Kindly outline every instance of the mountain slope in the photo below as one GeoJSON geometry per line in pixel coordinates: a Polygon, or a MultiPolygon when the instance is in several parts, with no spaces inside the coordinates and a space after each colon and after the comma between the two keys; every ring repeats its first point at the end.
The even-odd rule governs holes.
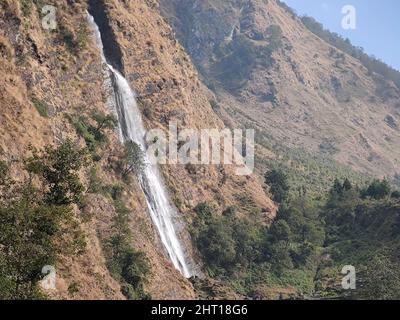
{"type": "MultiPolygon", "coordinates": [[[[41,1],[21,1],[5,0],[0,4],[0,71],[2,75],[0,82],[0,135],[0,160],[9,165],[12,178],[21,181],[27,176],[20,161],[30,155],[29,146],[41,149],[49,145],[57,146],[69,138],[81,147],[93,147],[93,138],[87,130],[94,122],[93,113],[110,114],[109,101],[109,88],[104,82],[100,53],[87,22],[88,1],[70,1],[58,0],[51,2],[57,9],[57,30],[49,31],[42,28],[41,1]]],[[[145,198],[135,178],[128,184],[115,171],[121,152],[117,129],[105,132],[105,143],[97,145],[90,152],[94,161],[79,173],[85,189],[85,200],[82,206],[74,207],[74,215],[82,235],[82,250],[69,254],[63,249],[59,254],[56,267],[57,275],[57,291],[48,291],[49,297],[72,299],[123,299],[126,292],[120,279],[110,265],[107,249],[108,240],[114,234],[120,211],[129,211],[128,227],[130,231],[129,246],[145,255],[149,262],[150,270],[145,279],[144,290],[156,299],[191,299],[196,297],[192,284],[175,270],[168,258],[148,214],[145,198]],[[121,203],[115,201],[116,193],[122,185],[121,203]]],[[[212,109],[210,102],[215,96],[199,81],[197,73],[183,49],[176,40],[171,29],[160,15],[155,1],[113,1],[95,3],[104,11],[104,23],[110,32],[110,41],[107,46],[114,44],[115,64],[126,76],[137,94],[147,128],[167,129],[169,121],[176,121],[180,128],[223,128],[224,124],[212,109]]],[[[246,200],[256,206],[262,214],[264,223],[274,215],[275,206],[263,190],[263,182],[256,176],[240,177],[235,175],[232,166],[199,166],[190,170],[181,165],[175,166],[161,166],[172,200],[181,213],[183,242],[198,264],[202,265],[193,249],[185,224],[190,222],[194,215],[193,209],[200,202],[213,201],[221,212],[231,206],[241,206],[240,190],[246,189],[248,193],[246,200]]]]}
{"type": "Polygon", "coordinates": [[[207,0],[173,1],[161,0],[161,10],[174,28],[178,38],[188,51],[209,87],[217,94],[219,103],[222,107],[221,114],[238,124],[259,129],[259,154],[261,160],[278,158],[290,170],[305,171],[309,169],[297,158],[313,156],[320,164],[315,173],[306,175],[309,183],[311,179],[333,182],[332,166],[338,172],[343,171],[342,163],[363,174],[393,177],[399,170],[399,149],[397,143],[399,136],[399,106],[400,90],[394,83],[369,70],[358,60],[332,46],[311,32],[300,19],[275,0],[227,1],[207,0]],[[284,155],[286,148],[292,150],[293,155],[284,155]]]}

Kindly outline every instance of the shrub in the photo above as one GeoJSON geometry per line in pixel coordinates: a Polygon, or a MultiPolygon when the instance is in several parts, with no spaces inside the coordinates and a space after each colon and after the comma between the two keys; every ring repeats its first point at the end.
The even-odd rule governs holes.
{"type": "Polygon", "coordinates": [[[107,258],[109,271],[121,282],[122,293],[129,299],[150,299],[150,296],[144,292],[143,285],[150,270],[148,261],[144,253],[133,249],[130,245],[131,233],[129,226],[129,210],[120,200],[116,200],[114,203],[117,215],[114,221],[114,233],[105,243],[105,250],[107,258]]]}
{"type": "Polygon", "coordinates": [[[87,191],[90,193],[99,193],[103,191],[105,187],[102,182],[102,181],[99,177],[98,167],[94,166],[90,168],[89,173],[89,185],[87,191]]]}
{"type": "Polygon", "coordinates": [[[30,15],[31,11],[31,9],[32,5],[31,0],[20,0],[20,2],[21,10],[24,16],[27,17],[30,15]]]}
{"type": "Polygon", "coordinates": [[[119,184],[116,184],[112,186],[110,192],[111,196],[113,199],[114,200],[120,200],[121,197],[124,190],[123,186],[119,184]]]}
{"type": "Polygon", "coordinates": [[[59,33],[58,37],[61,42],[65,44],[67,48],[70,52],[75,54],[76,53],[77,47],[74,37],[73,33],[69,30],[69,28],[62,23],[60,23],[58,29],[59,33]]]}
{"type": "Polygon", "coordinates": [[[147,107],[144,107],[143,110],[143,114],[147,119],[151,120],[153,118],[154,114],[154,113],[151,108],[147,107]]]}
{"type": "Polygon", "coordinates": [[[1,274],[6,276],[9,280],[9,289],[13,297],[19,299],[31,299],[35,297],[38,289],[36,286],[41,277],[42,266],[54,264],[56,254],[53,239],[59,227],[59,222],[62,214],[69,210],[65,208],[63,213],[59,207],[34,204],[30,198],[35,194],[32,189],[25,189],[31,193],[31,195],[22,197],[19,202],[9,204],[0,208],[0,243],[2,247],[0,251],[0,268],[1,274]]]}
{"type": "Polygon", "coordinates": [[[101,136],[103,131],[109,129],[109,130],[113,130],[117,127],[118,123],[118,121],[114,115],[106,115],[102,113],[96,112],[97,113],[93,113],[92,117],[96,122],[98,127],[92,128],[93,133],[98,140],[102,140],[103,139],[101,136]]]}
{"type": "Polygon", "coordinates": [[[79,292],[79,284],[75,282],[71,283],[68,287],[68,293],[71,295],[73,295],[79,292]]]}
{"type": "MultiPolygon", "coordinates": [[[[7,189],[0,193],[0,299],[42,299],[46,297],[38,286],[38,282],[42,277],[42,267],[46,265],[54,265],[61,246],[65,243],[63,238],[67,233],[67,238],[71,237],[73,243],[68,243],[68,247],[75,247],[79,240],[79,227],[73,219],[73,213],[69,204],[76,202],[81,192],[80,182],[76,172],[81,168],[79,150],[75,149],[68,140],[57,148],[47,147],[40,153],[33,149],[33,156],[25,161],[25,166],[30,178],[23,182],[11,181],[7,189]],[[37,189],[32,183],[37,181],[39,177],[42,185],[37,189]]],[[[6,172],[0,162],[1,171],[6,172]]],[[[64,254],[69,251],[63,248],[64,254]]]]}
{"type": "Polygon", "coordinates": [[[187,172],[191,175],[195,175],[197,174],[197,170],[195,165],[191,163],[189,163],[185,165],[185,168],[187,172]]]}
{"type": "Polygon", "coordinates": [[[232,228],[228,225],[221,218],[210,223],[207,228],[202,231],[196,239],[196,243],[199,250],[207,263],[208,264],[213,267],[219,267],[228,270],[234,266],[236,255],[235,246],[235,242],[232,235],[232,228]]]}
{"type": "Polygon", "coordinates": [[[368,187],[367,189],[362,191],[362,196],[365,197],[369,197],[375,199],[382,199],[389,196],[391,193],[391,188],[389,182],[386,180],[381,180],[383,181],[378,180],[374,180],[368,187]]]}
{"type": "Polygon", "coordinates": [[[89,123],[88,119],[86,117],[82,116],[75,120],[69,116],[69,121],[73,124],[78,135],[82,137],[85,141],[87,147],[91,153],[94,161],[98,161],[102,158],[97,154],[97,149],[101,146],[108,141],[106,135],[106,130],[113,130],[117,127],[117,122],[116,118],[112,115],[106,115],[102,113],[94,113],[91,118],[96,124],[95,126],[89,123]]]}
{"type": "Polygon", "coordinates": [[[39,114],[43,117],[48,117],[48,106],[45,102],[35,98],[34,99],[33,97],[32,102],[39,114]]]}
{"type": "Polygon", "coordinates": [[[272,50],[272,51],[276,51],[278,49],[282,46],[282,30],[279,25],[272,25],[267,28],[266,32],[268,36],[269,46],[272,50]]]}
{"type": "Polygon", "coordinates": [[[8,177],[9,169],[9,168],[8,164],[4,161],[1,161],[0,159],[0,186],[5,184],[8,177]]]}
{"type": "Polygon", "coordinates": [[[270,230],[270,236],[272,241],[280,242],[279,241],[289,242],[291,237],[291,230],[287,222],[283,220],[277,220],[272,226],[270,230]]]}
{"type": "Polygon", "coordinates": [[[211,101],[210,99],[210,104],[213,110],[216,111],[220,110],[221,108],[219,104],[216,100],[212,99],[211,101]]]}

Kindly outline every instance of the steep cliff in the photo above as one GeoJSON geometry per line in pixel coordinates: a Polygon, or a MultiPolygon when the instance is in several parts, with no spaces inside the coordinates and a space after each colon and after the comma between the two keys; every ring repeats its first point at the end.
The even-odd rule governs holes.
{"type": "MultiPolygon", "coordinates": [[[[83,118],[90,119],[94,111],[110,115],[109,94],[99,51],[87,21],[88,1],[55,0],[47,2],[56,8],[56,30],[45,30],[42,25],[42,1],[26,1],[4,0],[0,6],[0,74],[0,104],[0,158],[11,165],[13,178],[24,178],[22,169],[12,161],[29,156],[28,145],[41,149],[47,145],[57,145],[69,138],[84,147],[89,142],[79,129],[83,118]]],[[[112,233],[118,213],[114,202],[107,190],[109,186],[124,185],[122,199],[130,214],[129,228],[132,234],[130,241],[131,247],[145,253],[151,268],[143,288],[153,297],[161,299],[196,298],[193,287],[171,264],[148,214],[144,196],[136,180],[127,185],[112,169],[115,159],[121,151],[117,130],[107,132],[107,146],[97,148],[94,163],[79,174],[87,189],[84,206],[74,208],[75,217],[84,236],[86,247],[72,255],[61,249],[56,267],[57,277],[57,291],[48,290],[49,297],[75,299],[124,299],[120,282],[110,270],[105,251],[104,243],[112,233]],[[93,188],[94,182],[106,188],[93,188]]],[[[161,16],[156,1],[133,1],[113,0],[105,2],[92,2],[104,24],[99,27],[106,30],[109,40],[105,45],[106,52],[113,57],[112,64],[125,75],[137,93],[147,127],[166,130],[170,121],[175,121],[179,128],[223,128],[224,124],[209,103],[216,98],[200,81],[191,61],[175,38],[172,29],[161,16]]],[[[236,204],[240,209],[242,190],[246,190],[250,201],[261,209],[265,223],[273,216],[276,207],[263,190],[261,179],[254,175],[244,177],[236,176],[231,166],[199,166],[192,170],[182,165],[160,166],[172,200],[179,210],[183,222],[189,224],[194,214],[193,209],[199,202],[214,201],[220,211],[236,204]]],[[[183,223],[182,236],[189,252],[200,266],[201,264],[193,251],[189,235],[183,223]]]]}

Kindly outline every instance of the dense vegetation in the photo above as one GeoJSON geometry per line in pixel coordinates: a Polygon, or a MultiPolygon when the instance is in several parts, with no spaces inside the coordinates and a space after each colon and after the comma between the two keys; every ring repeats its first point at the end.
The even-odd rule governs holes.
{"type": "Polygon", "coordinates": [[[11,176],[9,165],[4,162],[0,162],[0,299],[36,299],[45,298],[38,285],[38,281],[43,278],[42,268],[47,265],[55,265],[58,253],[63,249],[63,254],[76,254],[84,249],[85,243],[73,214],[72,205],[79,204],[83,194],[83,188],[77,173],[85,162],[85,154],[70,141],[66,141],[57,148],[49,147],[42,151],[33,150],[33,156],[20,162],[24,169],[26,177],[22,180],[14,180],[11,176]]]}
{"type": "Polygon", "coordinates": [[[277,297],[271,293],[272,288],[292,288],[292,292],[281,294],[286,298],[292,298],[308,296],[327,298],[382,298],[393,299],[399,297],[400,287],[400,278],[395,270],[400,262],[397,253],[400,247],[400,203],[397,192],[392,192],[387,181],[374,181],[365,188],[359,188],[346,179],[342,182],[336,180],[330,191],[322,197],[314,198],[302,193],[293,192],[289,194],[287,176],[278,170],[266,173],[266,182],[272,184],[270,191],[274,197],[279,197],[281,204],[275,220],[270,226],[262,223],[260,217],[244,217],[231,207],[220,215],[209,205],[202,203],[195,208],[196,215],[193,231],[194,242],[203,258],[207,272],[212,277],[227,284],[238,293],[254,298],[277,297]],[[347,265],[353,265],[356,269],[358,289],[347,291],[342,289],[341,284],[342,275],[340,270],[347,265]]]}

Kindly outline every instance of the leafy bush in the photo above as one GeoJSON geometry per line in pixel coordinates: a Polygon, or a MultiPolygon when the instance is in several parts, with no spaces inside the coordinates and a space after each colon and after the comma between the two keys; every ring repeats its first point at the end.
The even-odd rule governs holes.
{"type": "Polygon", "coordinates": [[[65,44],[67,48],[70,52],[75,54],[77,51],[77,45],[75,41],[74,36],[70,29],[65,25],[62,23],[60,23],[58,29],[59,34],[58,35],[59,41],[65,44]]]}
{"type": "Polygon", "coordinates": [[[196,243],[206,262],[212,267],[222,268],[228,270],[234,266],[236,255],[235,246],[235,242],[233,238],[233,231],[231,226],[227,225],[225,219],[215,219],[211,224],[207,225],[206,229],[202,230],[196,239],[196,243]]]}
{"type": "Polygon", "coordinates": [[[71,295],[73,295],[79,292],[79,284],[75,282],[71,283],[68,287],[68,293],[71,295]]]}
{"type": "MultiPolygon", "coordinates": [[[[59,229],[59,225],[63,217],[70,213],[68,208],[34,203],[31,197],[35,195],[32,189],[23,191],[31,193],[29,196],[23,195],[19,202],[10,203],[0,208],[0,243],[2,247],[0,251],[0,272],[2,276],[8,279],[8,286],[7,291],[10,296],[15,299],[32,299],[40,296],[36,283],[42,278],[41,271],[43,266],[48,265],[54,265],[56,254],[53,238],[59,229]]],[[[5,293],[0,291],[0,297],[5,293]]]]}
{"type": "Polygon", "coordinates": [[[110,192],[111,196],[113,199],[114,200],[120,200],[120,199],[122,196],[123,190],[124,190],[122,185],[118,184],[116,184],[112,186],[110,192]]]}
{"type": "Polygon", "coordinates": [[[39,100],[33,97],[32,102],[39,114],[43,117],[48,117],[48,105],[43,101],[39,100]]]}
{"type": "Polygon", "coordinates": [[[78,135],[82,137],[85,141],[88,148],[92,155],[93,160],[100,160],[100,157],[97,153],[97,149],[107,142],[106,132],[110,130],[114,130],[118,123],[116,119],[113,115],[106,115],[102,113],[95,113],[90,117],[97,125],[92,125],[86,117],[82,116],[75,120],[69,117],[70,122],[73,124],[78,135]]]}
{"type": "Polygon", "coordinates": [[[65,44],[66,47],[70,53],[74,55],[78,55],[86,47],[89,35],[90,34],[86,20],[82,20],[77,28],[75,34],[65,23],[62,19],[58,24],[59,25],[58,29],[58,40],[61,44],[65,44]]]}

